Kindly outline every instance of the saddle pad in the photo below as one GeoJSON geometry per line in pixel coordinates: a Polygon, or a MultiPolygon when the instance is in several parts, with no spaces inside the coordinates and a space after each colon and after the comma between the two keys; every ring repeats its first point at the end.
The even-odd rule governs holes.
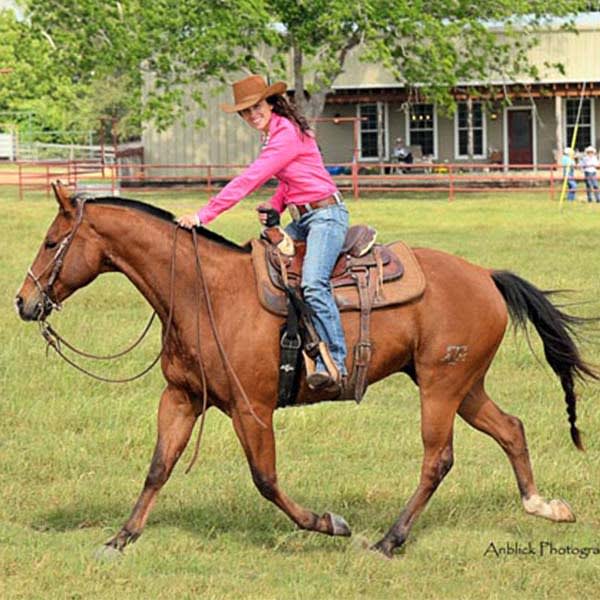
{"type": "MultiPolygon", "coordinates": [[[[373,304],[373,310],[384,307],[406,303],[419,297],[423,294],[425,286],[425,278],[421,268],[412,250],[402,242],[395,242],[386,246],[398,257],[404,267],[404,273],[402,278],[384,283],[382,296],[376,298],[373,304]]],[[[274,286],[269,276],[267,264],[267,253],[265,243],[260,240],[251,239],[252,259],[256,278],[257,290],[261,305],[271,313],[283,316],[287,315],[286,293],[274,286]]],[[[360,310],[360,302],[357,288],[348,286],[334,289],[335,299],[340,311],[360,310]]]]}

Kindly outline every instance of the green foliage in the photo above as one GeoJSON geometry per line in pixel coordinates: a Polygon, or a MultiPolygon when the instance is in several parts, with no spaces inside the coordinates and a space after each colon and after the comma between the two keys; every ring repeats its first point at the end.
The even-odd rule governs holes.
{"type": "Polygon", "coordinates": [[[62,51],[48,35],[37,35],[29,22],[16,20],[13,11],[1,11],[0,16],[0,34],[4,43],[0,47],[0,66],[11,70],[8,74],[0,76],[0,109],[5,115],[1,121],[19,124],[24,137],[34,132],[38,139],[65,141],[87,141],[86,131],[99,131],[102,117],[114,118],[119,121],[122,136],[139,135],[141,123],[139,116],[140,102],[140,76],[138,70],[130,69],[106,71],[95,77],[91,60],[77,69],[70,61],[68,52],[62,51]],[[71,138],[57,132],[75,132],[71,138]],[[43,132],[54,132],[47,135],[43,132]]]}
{"type": "MultiPolygon", "coordinates": [[[[528,63],[527,52],[537,41],[535,33],[552,18],[573,16],[579,5],[569,0],[545,3],[534,0],[504,0],[492,3],[476,3],[463,1],[429,0],[390,2],[386,0],[314,2],[296,2],[292,0],[271,0],[266,3],[272,8],[274,20],[282,21],[287,31],[281,34],[281,46],[293,52],[302,52],[304,72],[311,75],[312,83],[307,86],[311,93],[328,91],[344,68],[347,51],[361,44],[361,60],[381,64],[414,91],[413,99],[426,98],[451,112],[454,107],[453,89],[469,81],[487,82],[508,81],[518,76],[538,77],[537,67],[528,63]]],[[[323,106],[323,97],[314,100],[318,105],[313,112],[318,113],[323,106]]]]}
{"type": "Polygon", "coordinates": [[[160,130],[168,126],[194,101],[203,104],[206,82],[224,82],[245,70],[287,77],[291,64],[298,103],[304,105],[304,90],[310,91],[310,100],[304,108],[309,116],[318,116],[324,105],[325,96],[344,69],[349,52],[359,46],[363,60],[381,64],[414,91],[411,99],[426,98],[451,111],[454,105],[452,90],[464,82],[508,81],[517,76],[539,77],[539,66],[527,63],[527,52],[536,42],[536,32],[554,17],[564,18],[564,26],[569,26],[569,18],[588,4],[579,0],[499,0],[490,4],[463,0],[394,1],[382,0],[116,0],[104,3],[93,0],[27,0],[24,23],[9,22],[4,14],[1,27],[8,41],[0,56],[8,65],[15,63],[15,71],[0,93],[0,107],[14,106],[33,111],[45,128],[91,128],[104,115],[117,120],[122,137],[139,133],[142,120],[153,120],[160,130]]]}

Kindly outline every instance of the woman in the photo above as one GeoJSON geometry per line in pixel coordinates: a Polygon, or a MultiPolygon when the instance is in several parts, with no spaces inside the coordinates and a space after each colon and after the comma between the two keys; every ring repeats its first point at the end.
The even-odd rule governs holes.
{"type": "MultiPolygon", "coordinates": [[[[348,227],[348,213],[341,196],[325,167],[314,136],[307,122],[283,95],[287,85],[280,81],[268,87],[262,76],[252,75],[233,84],[234,105],[224,104],[220,108],[228,113],[237,112],[248,125],[262,133],[262,149],[257,159],[242,173],[231,181],[198,212],[183,216],[177,221],[185,228],[207,224],[275,176],[279,181],[279,185],[268,203],[261,204],[258,209],[272,208],[281,213],[288,208],[293,219],[286,229],[292,238],[306,241],[307,245],[301,285],[305,300],[314,312],[315,327],[322,340],[327,343],[332,358],[339,372],[336,377],[331,377],[320,357],[316,363],[316,371],[306,380],[310,388],[317,389],[338,385],[347,372],[345,364],[346,346],[339,312],[330,287],[330,276],[343,244],[348,227]]],[[[264,212],[258,212],[262,224],[267,220],[264,212]]]]}

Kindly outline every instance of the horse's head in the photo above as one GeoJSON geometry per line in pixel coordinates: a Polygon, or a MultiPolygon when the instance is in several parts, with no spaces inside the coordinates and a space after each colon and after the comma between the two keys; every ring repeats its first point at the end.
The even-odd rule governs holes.
{"type": "Polygon", "coordinates": [[[47,232],[39,250],[15,299],[15,306],[20,317],[25,320],[44,320],[54,308],[59,309],[62,302],[78,289],[92,281],[100,273],[102,262],[102,254],[98,243],[84,219],[85,200],[70,196],[62,185],[58,184],[52,186],[59,206],[58,213],[47,232]]]}

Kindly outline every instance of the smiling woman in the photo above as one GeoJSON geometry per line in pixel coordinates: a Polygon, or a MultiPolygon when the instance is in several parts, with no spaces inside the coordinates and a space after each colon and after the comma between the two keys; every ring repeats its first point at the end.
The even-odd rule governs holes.
{"type": "Polygon", "coordinates": [[[324,344],[320,345],[325,356],[317,356],[315,372],[309,376],[308,383],[314,389],[329,388],[333,396],[340,393],[347,374],[345,362],[347,352],[338,308],[334,300],[329,283],[329,279],[344,242],[348,227],[348,213],[342,197],[325,166],[314,136],[306,120],[283,95],[286,89],[285,83],[279,82],[268,86],[260,75],[252,75],[233,84],[234,104],[221,104],[222,110],[228,113],[238,113],[248,125],[261,133],[262,149],[258,158],[241,174],[235,178],[197,212],[180,217],[179,222],[184,228],[207,224],[275,176],[280,181],[277,190],[268,203],[261,204],[258,208],[261,223],[266,225],[268,212],[281,214],[287,207],[294,220],[287,228],[287,232],[293,239],[306,241],[306,252],[303,265],[303,278],[301,285],[305,300],[313,312],[316,330],[324,344]]]}

